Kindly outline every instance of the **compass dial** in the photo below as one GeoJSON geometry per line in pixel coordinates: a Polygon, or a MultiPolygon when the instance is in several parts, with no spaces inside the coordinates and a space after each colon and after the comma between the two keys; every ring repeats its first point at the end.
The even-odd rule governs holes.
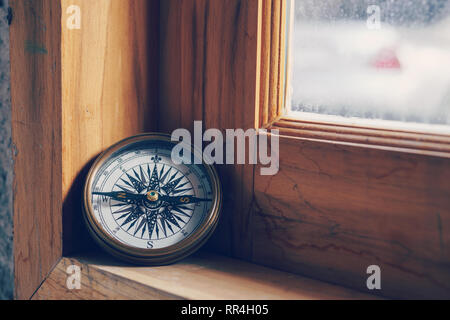
{"type": "MultiPolygon", "coordinates": [[[[97,241],[110,252],[120,257],[134,262],[150,264],[161,264],[174,261],[193,252],[209,237],[217,222],[221,202],[220,187],[215,169],[199,161],[193,162],[202,164],[174,164],[171,158],[172,149],[175,145],[168,136],[159,134],[146,134],[127,139],[113,146],[99,157],[89,173],[85,188],[85,215],[89,229],[97,241]]],[[[191,147],[193,158],[201,159],[201,153],[191,147]]]]}

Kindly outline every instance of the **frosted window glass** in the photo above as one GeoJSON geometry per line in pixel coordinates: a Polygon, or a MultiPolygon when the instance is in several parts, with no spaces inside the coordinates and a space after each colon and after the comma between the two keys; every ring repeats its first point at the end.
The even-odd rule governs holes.
{"type": "Polygon", "coordinates": [[[295,0],[291,41],[291,112],[307,112],[352,117],[450,125],[450,0],[295,0]]]}

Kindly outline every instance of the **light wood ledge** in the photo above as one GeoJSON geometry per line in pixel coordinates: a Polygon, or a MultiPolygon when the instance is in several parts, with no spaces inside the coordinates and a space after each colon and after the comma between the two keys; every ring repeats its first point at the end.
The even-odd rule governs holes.
{"type": "Polygon", "coordinates": [[[199,253],[176,264],[160,267],[141,267],[122,264],[102,254],[89,255],[81,257],[63,258],[31,299],[196,299],[214,300],[219,299],[230,299],[234,300],[247,299],[257,300],[262,299],[272,300],[281,299],[291,300],[318,299],[374,299],[375,297],[349,289],[287,273],[218,255],[207,253],[199,253]],[[78,265],[81,269],[81,289],[68,290],[66,284],[68,275],[66,271],[69,265],[78,265]]]}

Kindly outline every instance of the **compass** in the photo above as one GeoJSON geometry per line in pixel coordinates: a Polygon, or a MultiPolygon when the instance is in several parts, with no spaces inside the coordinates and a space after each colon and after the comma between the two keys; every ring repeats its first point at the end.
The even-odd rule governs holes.
{"type": "Polygon", "coordinates": [[[215,229],[219,218],[222,200],[222,193],[219,179],[215,168],[202,160],[202,152],[189,145],[190,155],[183,154],[183,159],[190,158],[196,160],[189,163],[175,164],[172,160],[172,150],[178,142],[171,141],[169,134],[149,133],[131,137],[113,145],[99,156],[88,173],[84,189],[83,214],[89,231],[93,237],[106,251],[119,258],[133,263],[149,265],[160,265],[172,263],[191,254],[202,246],[215,229]]]}

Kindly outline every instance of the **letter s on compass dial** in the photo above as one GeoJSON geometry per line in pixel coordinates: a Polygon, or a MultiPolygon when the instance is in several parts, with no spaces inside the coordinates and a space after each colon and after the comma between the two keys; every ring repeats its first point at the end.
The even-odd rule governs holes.
{"type": "Polygon", "coordinates": [[[201,160],[187,164],[175,165],[171,159],[172,148],[178,143],[170,141],[170,136],[162,134],[150,133],[128,138],[114,145],[100,155],[89,172],[84,189],[84,217],[91,235],[105,250],[119,258],[139,264],[155,265],[168,264],[187,256],[199,248],[214,231],[220,214],[222,195],[220,184],[216,170],[202,161],[201,152],[190,145],[192,159],[201,160]]]}

